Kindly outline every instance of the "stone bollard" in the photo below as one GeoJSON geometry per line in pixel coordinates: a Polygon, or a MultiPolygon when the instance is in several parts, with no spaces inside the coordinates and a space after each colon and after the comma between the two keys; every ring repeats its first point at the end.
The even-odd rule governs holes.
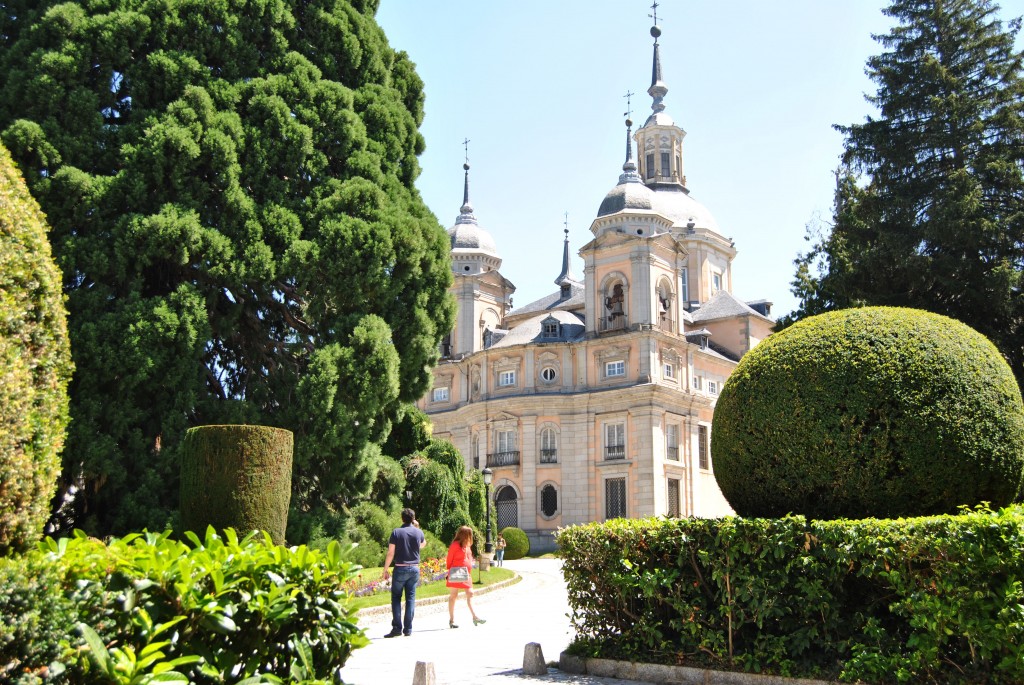
{"type": "Polygon", "coordinates": [[[436,678],[433,662],[420,662],[418,661],[415,666],[414,674],[413,685],[436,685],[436,678]]]}
{"type": "Polygon", "coordinates": [[[523,673],[526,675],[547,675],[548,669],[539,643],[533,642],[527,644],[525,647],[523,665],[523,673]]]}

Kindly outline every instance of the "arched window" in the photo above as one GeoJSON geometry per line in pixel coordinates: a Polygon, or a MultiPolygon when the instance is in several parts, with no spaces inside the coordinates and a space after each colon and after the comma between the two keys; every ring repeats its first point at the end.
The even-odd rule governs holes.
{"type": "Polygon", "coordinates": [[[541,440],[540,453],[540,463],[557,463],[558,459],[557,435],[554,429],[550,428],[544,428],[541,432],[540,436],[541,440]]]}

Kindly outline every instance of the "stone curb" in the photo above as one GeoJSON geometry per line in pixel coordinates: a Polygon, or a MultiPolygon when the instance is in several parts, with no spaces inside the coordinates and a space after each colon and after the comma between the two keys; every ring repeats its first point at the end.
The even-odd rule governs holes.
{"type": "MultiPolygon", "coordinates": [[[[474,597],[485,594],[514,585],[523,579],[517,572],[513,577],[495,584],[484,587],[478,590],[474,587],[474,597]]],[[[357,613],[357,618],[366,618],[381,615],[390,615],[391,611],[390,603],[383,605],[361,609],[357,613]]],[[[417,598],[415,603],[416,607],[427,606],[435,604],[446,603],[449,596],[443,595],[441,596],[426,598],[421,600],[417,598]]]]}
{"type": "Polygon", "coordinates": [[[786,677],[665,665],[580,657],[561,652],[558,668],[563,672],[586,675],[641,681],[649,683],[680,685],[835,685],[834,681],[786,677]]]}

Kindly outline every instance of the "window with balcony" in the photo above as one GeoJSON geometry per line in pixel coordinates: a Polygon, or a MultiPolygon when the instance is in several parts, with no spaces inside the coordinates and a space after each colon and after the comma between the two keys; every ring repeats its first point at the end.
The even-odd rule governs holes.
{"type": "Polygon", "coordinates": [[[520,456],[517,445],[517,434],[515,430],[500,430],[495,432],[495,452],[488,455],[487,462],[487,466],[492,467],[511,466],[518,465],[520,456]]]}
{"type": "Polygon", "coordinates": [[[605,425],[605,458],[609,460],[625,458],[625,423],[610,423],[605,425]]]}
{"type": "Polygon", "coordinates": [[[541,431],[540,463],[557,463],[558,459],[557,436],[556,431],[551,428],[546,428],[541,431]]]}
{"type": "Polygon", "coordinates": [[[666,427],[665,441],[666,439],[666,459],[678,461],[679,457],[678,441],[679,431],[679,426],[675,424],[668,424],[666,427]]]}

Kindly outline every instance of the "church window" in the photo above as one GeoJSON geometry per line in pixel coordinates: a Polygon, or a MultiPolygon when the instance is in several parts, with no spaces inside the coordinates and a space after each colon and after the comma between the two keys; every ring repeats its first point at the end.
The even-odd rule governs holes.
{"type": "Polygon", "coordinates": [[[508,387],[515,386],[516,382],[516,372],[513,370],[509,370],[500,372],[498,382],[499,387],[508,387]]]}
{"type": "Polygon", "coordinates": [[[605,363],[605,377],[608,378],[625,376],[625,368],[624,361],[620,360],[610,361],[605,363]]]}
{"type": "Polygon", "coordinates": [[[541,370],[541,377],[543,381],[547,383],[551,383],[555,381],[557,377],[557,371],[552,367],[546,367],[541,370]]]}
{"type": "Polygon", "coordinates": [[[702,425],[698,427],[698,464],[700,469],[705,470],[709,470],[709,455],[708,430],[707,426],[702,425]]]}
{"type": "Polygon", "coordinates": [[[670,154],[667,152],[661,152],[661,176],[667,178],[671,176],[670,158],[670,154]]]}
{"type": "Polygon", "coordinates": [[[606,459],[625,459],[625,423],[610,423],[605,425],[605,453],[606,459]]]}
{"type": "Polygon", "coordinates": [[[546,428],[541,431],[541,440],[540,463],[557,463],[558,450],[557,447],[557,436],[555,430],[551,428],[546,428]]]}
{"type": "Polygon", "coordinates": [[[653,178],[655,174],[654,157],[654,153],[650,153],[646,155],[646,165],[645,174],[646,178],[653,178]]]}
{"type": "Polygon", "coordinates": [[[433,389],[433,402],[447,402],[449,399],[449,387],[439,387],[433,389]]]}
{"type": "Polygon", "coordinates": [[[605,518],[608,519],[618,518],[626,516],[626,478],[610,478],[605,481],[605,518]]]}
{"type": "Polygon", "coordinates": [[[549,519],[555,516],[558,511],[558,493],[553,484],[546,484],[541,490],[541,495],[540,499],[541,507],[541,512],[544,517],[549,519]]]}

